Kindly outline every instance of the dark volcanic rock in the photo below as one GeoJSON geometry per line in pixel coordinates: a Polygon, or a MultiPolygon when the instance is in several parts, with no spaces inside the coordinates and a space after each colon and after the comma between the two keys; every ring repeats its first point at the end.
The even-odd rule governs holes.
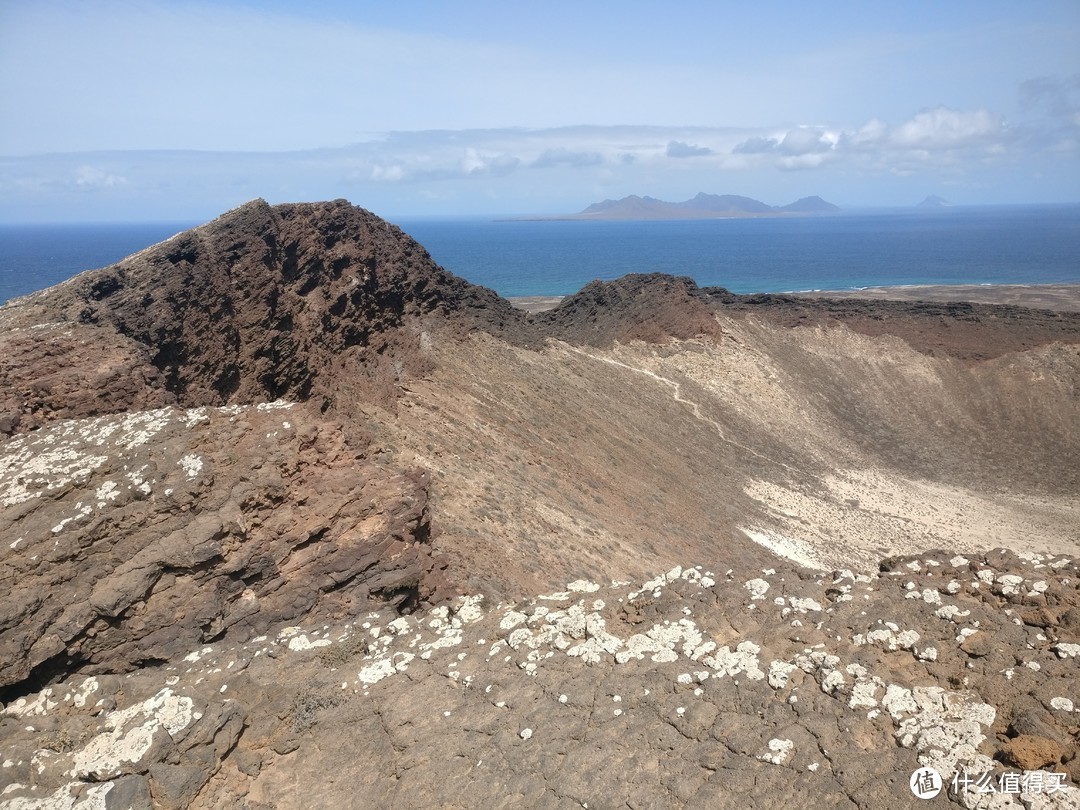
{"type": "Polygon", "coordinates": [[[631,274],[610,282],[592,281],[576,294],[565,299],[554,309],[534,315],[534,321],[546,335],[572,343],[596,346],[608,346],[617,341],[642,340],[648,342],[662,342],[671,338],[691,338],[703,335],[717,337],[722,333],[710,309],[708,296],[689,278],[656,273],[652,274],[631,274]]]}
{"type": "Polygon", "coordinates": [[[53,420],[78,418],[125,411],[159,407],[175,402],[175,396],[165,388],[163,376],[151,361],[153,354],[152,348],[105,329],[69,322],[52,322],[44,319],[40,324],[0,332],[0,437],[34,429],[53,420]]]}
{"type": "Polygon", "coordinates": [[[340,369],[350,367],[350,382],[363,387],[369,400],[387,399],[402,376],[424,370],[418,346],[452,314],[456,331],[484,328],[511,339],[523,339],[523,315],[491,291],[472,285],[439,268],[421,246],[389,223],[345,201],[274,206],[257,200],[102,270],[88,272],[59,286],[11,303],[0,311],[4,363],[0,367],[0,418],[20,417],[19,429],[27,429],[50,418],[91,415],[172,402],[193,406],[314,397],[328,404],[358,395],[354,388],[340,389],[340,369]],[[31,327],[50,322],[48,346],[31,327]]]}
{"type": "Polygon", "coordinates": [[[814,298],[777,294],[736,295],[722,288],[712,287],[704,290],[719,312],[736,315],[753,315],[787,327],[833,326],[842,324],[856,332],[873,337],[888,335],[899,337],[918,351],[935,356],[953,357],[971,363],[992,359],[1011,352],[1025,351],[1059,341],[1072,344],[1080,343],[1080,313],[1030,309],[1009,305],[942,302],[814,298]]]}

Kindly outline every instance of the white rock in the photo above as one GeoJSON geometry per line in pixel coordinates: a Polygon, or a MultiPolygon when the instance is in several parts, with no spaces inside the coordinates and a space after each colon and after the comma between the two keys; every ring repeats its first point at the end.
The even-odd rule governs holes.
{"type": "Polygon", "coordinates": [[[744,586],[748,591],[753,601],[759,601],[766,594],[770,587],[768,582],[760,578],[756,578],[745,583],[744,586]]]}
{"type": "Polygon", "coordinates": [[[768,752],[758,756],[758,759],[774,764],[779,765],[786,761],[794,745],[791,740],[775,738],[768,741],[768,752]]]}
{"type": "Polygon", "coordinates": [[[878,702],[874,696],[879,687],[873,681],[861,680],[853,686],[849,703],[849,708],[865,708],[872,709],[876,707],[878,702]]]}
{"type": "Polygon", "coordinates": [[[1070,712],[1074,711],[1074,705],[1071,699],[1063,697],[1053,697],[1050,702],[1052,708],[1061,711],[1070,712]]]}
{"type": "Polygon", "coordinates": [[[771,662],[768,672],[768,682],[771,687],[775,689],[781,689],[787,684],[790,675],[797,667],[792,664],[780,660],[771,662]]]}
{"type": "Polygon", "coordinates": [[[181,458],[177,463],[184,471],[189,479],[194,479],[199,475],[203,467],[203,461],[198,455],[192,454],[188,454],[181,458]]]}
{"type": "Polygon", "coordinates": [[[500,629],[505,630],[511,630],[527,620],[526,614],[516,611],[509,611],[500,622],[500,629]]]}
{"type": "Polygon", "coordinates": [[[587,580],[581,579],[567,584],[566,589],[571,592],[580,592],[591,593],[599,590],[601,585],[587,580]]]}
{"type": "Polygon", "coordinates": [[[122,710],[111,712],[105,718],[106,731],[92,738],[86,746],[73,755],[70,776],[80,778],[109,779],[128,772],[124,763],[139,763],[152,746],[155,735],[161,729],[174,737],[197,719],[191,698],[176,696],[171,689],[166,688],[144,701],[122,710]]]}
{"type": "Polygon", "coordinates": [[[321,647],[329,646],[332,642],[328,639],[318,639],[312,642],[306,634],[300,634],[290,638],[288,642],[288,648],[292,651],[303,651],[321,647]]]}

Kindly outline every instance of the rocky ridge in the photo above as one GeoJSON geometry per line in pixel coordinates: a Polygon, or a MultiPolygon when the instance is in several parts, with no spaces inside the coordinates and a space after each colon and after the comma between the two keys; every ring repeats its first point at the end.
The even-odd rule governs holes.
{"type": "Polygon", "coordinates": [[[0,309],[4,359],[0,364],[0,426],[7,431],[31,429],[55,418],[75,418],[170,403],[191,407],[286,399],[318,401],[325,408],[342,399],[386,400],[402,376],[424,371],[413,367],[421,343],[432,338],[425,330],[425,318],[459,331],[483,327],[512,340],[521,315],[491,291],[471,285],[436,266],[424,249],[394,226],[346,202],[270,206],[260,199],[104,269],[83,274],[56,287],[9,303],[0,309]],[[347,366],[350,388],[341,389],[340,371],[347,366]]]}
{"type": "MultiPolygon", "coordinates": [[[[914,767],[1065,774],[1066,788],[1020,796],[1026,806],[1076,806],[1078,598],[1080,315],[991,306],[823,301],[700,290],[691,280],[655,275],[592,284],[551,311],[527,317],[494,294],[449,275],[397,228],[343,201],[270,207],[259,200],[119,263],[0,308],[0,581],[10,596],[0,610],[0,807],[304,806],[315,784],[324,805],[468,805],[516,800],[539,806],[742,806],[746,796],[862,808],[911,799],[906,780],[914,767]]],[[[952,795],[963,806],[1011,806],[1013,796],[952,795]]]]}

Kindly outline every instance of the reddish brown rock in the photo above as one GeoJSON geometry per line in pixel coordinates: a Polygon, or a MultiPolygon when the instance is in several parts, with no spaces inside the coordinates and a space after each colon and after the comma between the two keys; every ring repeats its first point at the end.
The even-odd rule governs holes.
{"type": "Polygon", "coordinates": [[[0,553],[0,583],[8,595],[0,619],[0,686],[49,681],[67,671],[123,672],[148,663],[175,660],[213,638],[248,637],[279,624],[314,615],[353,616],[377,600],[406,611],[433,597],[443,584],[431,546],[430,479],[425,471],[367,457],[368,447],[351,445],[342,429],[297,405],[188,410],[171,409],[53,424],[8,443],[1,458],[13,477],[0,482],[0,494],[10,505],[2,514],[5,537],[13,538],[0,553]]]}
{"type": "Polygon", "coordinates": [[[1055,770],[1059,763],[1064,749],[1057,743],[1052,740],[1037,736],[1021,735],[1010,741],[1002,747],[1001,752],[1002,761],[1009,765],[1026,770],[1037,770],[1042,769],[1055,770]]]}
{"type": "Polygon", "coordinates": [[[894,335],[900,337],[917,350],[931,355],[952,357],[971,363],[986,361],[1008,353],[1025,351],[1057,341],[1074,344],[1080,341],[1080,312],[1033,309],[1007,304],[985,304],[955,301],[864,300],[852,297],[834,299],[773,294],[736,296],[720,288],[708,288],[704,291],[724,310],[744,315],[751,314],[791,327],[841,323],[854,331],[870,336],[894,335]]]}
{"type": "Polygon", "coordinates": [[[1032,626],[1044,628],[1049,628],[1058,624],[1058,618],[1055,613],[1045,608],[1038,608],[1040,609],[1021,612],[1020,616],[1024,623],[1032,626]]]}
{"type": "Polygon", "coordinates": [[[983,657],[989,655],[994,648],[993,640],[990,634],[981,631],[975,633],[967,638],[961,645],[961,649],[969,655],[973,657],[983,657]]]}
{"type": "Polygon", "coordinates": [[[577,344],[609,347],[614,341],[627,342],[635,339],[660,344],[672,338],[719,337],[723,333],[715,319],[708,296],[689,278],[657,274],[631,274],[609,282],[593,281],[577,293],[564,299],[553,309],[534,315],[532,321],[544,334],[577,344]]]}
{"type": "Polygon", "coordinates": [[[32,430],[51,421],[160,407],[175,401],[175,397],[165,389],[161,373],[152,365],[150,348],[110,331],[70,322],[43,323],[35,326],[0,331],[0,436],[32,430]]]}

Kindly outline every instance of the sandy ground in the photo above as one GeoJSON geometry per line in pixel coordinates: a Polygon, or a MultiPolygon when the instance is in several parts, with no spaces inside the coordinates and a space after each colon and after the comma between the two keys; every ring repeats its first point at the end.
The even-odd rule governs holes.
{"type": "Polygon", "coordinates": [[[566,296],[524,296],[522,297],[510,297],[508,299],[512,305],[527,312],[539,312],[551,309],[558,305],[566,296]]]}
{"type": "MultiPolygon", "coordinates": [[[[912,400],[941,391],[955,370],[949,365],[917,353],[899,341],[886,343],[845,331],[805,334],[775,332],[771,346],[767,327],[728,322],[728,346],[670,353],[664,357],[643,347],[618,347],[611,351],[626,367],[635,366],[658,379],[697,383],[699,403],[688,402],[676,388],[673,399],[690,404],[695,416],[723,434],[725,444],[742,450],[749,475],[742,492],[764,508],[756,520],[739,527],[750,539],[800,564],[826,569],[849,567],[872,569],[882,557],[938,549],[976,553],[1003,546],[1018,552],[1075,555],[1080,549],[1080,501],[1071,493],[1037,493],[1020,485],[1018,471],[1015,491],[961,484],[946,473],[939,481],[889,463],[891,453],[869,453],[866,438],[819,404],[831,396],[828,385],[819,386],[831,369],[867,403],[884,384],[881,377],[904,380],[900,388],[912,400]],[[804,458],[793,467],[779,462],[784,447],[804,458]],[[858,370],[877,365],[869,387],[860,387],[858,370]],[[775,467],[768,479],[754,476],[754,461],[775,467]],[[802,373],[814,356],[826,359],[818,372],[802,373]]],[[[935,432],[922,408],[906,415],[902,406],[890,406],[901,394],[883,394],[876,422],[900,429],[907,441],[936,445],[935,432]]],[[[941,399],[941,410],[963,407],[963,399],[941,399]]]]}
{"type": "Polygon", "coordinates": [[[975,554],[997,547],[1007,547],[1019,553],[1076,554],[1080,546],[1080,535],[1068,527],[1080,525],[1080,505],[1075,498],[996,493],[991,495],[941,483],[909,478],[891,470],[839,470],[823,477],[817,486],[789,487],[755,479],[744,491],[772,512],[764,527],[743,529],[755,541],[800,564],[821,568],[855,567],[869,569],[884,556],[938,549],[975,554]]]}

